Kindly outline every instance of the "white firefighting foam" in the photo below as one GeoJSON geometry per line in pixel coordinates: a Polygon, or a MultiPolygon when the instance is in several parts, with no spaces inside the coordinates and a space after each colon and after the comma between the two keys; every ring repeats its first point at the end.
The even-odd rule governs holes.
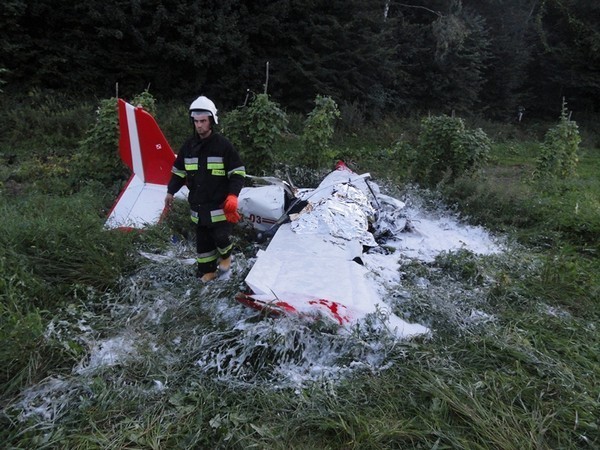
{"type": "MultiPolygon", "coordinates": [[[[231,279],[204,286],[193,284],[193,267],[189,263],[190,248],[178,243],[165,255],[151,259],[146,255],[146,266],[124,283],[123,289],[115,298],[103,297],[103,310],[109,317],[86,316],[85,331],[74,313],[70,320],[57,320],[51,324],[47,338],[77,343],[86,350],[79,363],[74,366],[71,374],[51,378],[25,391],[17,402],[8,407],[22,420],[56,421],[73,405],[92,395],[89,385],[99,373],[111,377],[116,389],[120,383],[126,389],[167,390],[176,381],[169,379],[170,367],[189,361],[186,371],[186,381],[208,377],[235,384],[260,384],[274,388],[299,387],[314,382],[332,382],[360,370],[379,371],[390,365],[390,353],[398,349],[398,339],[384,324],[389,318],[389,312],[375,311],[346,333],[339,333],[339,327],[326,322],[315,324],[296,318],[259,319],[260,315],[234,301],[233,296],[254,261],[237,254],[231,279]],[[152,373],[165,373],[163,377],[140,381],[129,380],[129,365],[154,364],[156,368],[152,373]]],[[[500,253],[501,248],[484,229],[461,224],[459,220],[446,214],[441,217],[416,207],[398,208],[399,201],[392,198],[385,200],[392,207],[382,215],[379,232],[385,236],[386,251],[370,251],[362,255],[364,266],[370,273],[369,277],[378,287],[381,298],[387,301],[402,291],[401,266],[408,260],[429,262],[442,252],[465,250],[478,254],[500,253]]],[[[469,310],[460,321],[467,324],[475,313],[469,310]]],[[[401,315],[398,305],[391,302],[390,308],[401,315]]]]}

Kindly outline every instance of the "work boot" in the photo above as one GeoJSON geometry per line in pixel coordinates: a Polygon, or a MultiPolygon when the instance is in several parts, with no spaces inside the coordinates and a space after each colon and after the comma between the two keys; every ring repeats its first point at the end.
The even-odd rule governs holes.
{"type": "Polygon", "coordinates": [[[222,273],[225,273],[229,271],[231,266],[231,259],[232,261],[231,254],[230,256],[224,259],[220,260],[219,264],[218,265],[218,271],[222,273]]]}
{"type": "Polygon", "coordinates": [[[204,273],[199,279],[202,283],[207,283],[213,280],[217,277],[217,271],[213,272],[204,273]]]}

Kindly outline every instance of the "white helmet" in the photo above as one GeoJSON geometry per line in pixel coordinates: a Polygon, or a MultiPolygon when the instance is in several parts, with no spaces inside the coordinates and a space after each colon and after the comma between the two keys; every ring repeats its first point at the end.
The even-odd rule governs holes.
{"type": "Polygon", "coordinates": [[[195,115],[208,115],[213,117],[215,124],[218,124],[217,109],[215,105],[211,100],[204,96],[201,96],[194,100],[191,104],[189,108],[191,118],[195,115]]]}

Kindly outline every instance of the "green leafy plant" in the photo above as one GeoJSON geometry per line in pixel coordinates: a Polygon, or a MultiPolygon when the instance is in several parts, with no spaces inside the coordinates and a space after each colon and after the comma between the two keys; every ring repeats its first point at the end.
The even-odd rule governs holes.
{"type": "Polygon", "coordinates": [[[154,97],[147,88],[146,90],[139,94],[133,97],[130,103],[137,107],[141,107],[151,114],[152,116],[156,117],[157,111],[156,99],[154,97]]]}
{"type": "Polygon", "coordinates": [[[301,139],[303,143],[305,151],[306,164],[315,169],[321,168],[328,161],[334,159],[336,152],[329,146],[334,133],[334,124],[336,119],[340,117],[340,112],[334,100],[327,96],[316,95],[315,103],[315,107],[309,114],[305,122],[304,130],[301,139]]]}
{"type": "Polygon", "coordinates": [[[108,187],[112,185],[115,179],[126,177],[126,171],[118,156],[118,128],[117,99],[113,98],[101,100],[96,112],[97,116],[95,122],[88,131],[86,136],[79,144],[79,149],[73,159],[73,174],[75,178],[74,183],[78,185],[90,180],[98,181],[108,187]]]}
{"type": "Polygon", "coordinates": [[[479,129],[469,130],[462,119],[445,115],[427,117],[422,121],[417,154],[414,163],[414,174],[417,181],[429,185],[434,185],[445,180],[453,181],[465,173],[475,170],[483,165],[488,159],[491,147],[491,141],[483,130],[479,129]]]}
{"type": "Polygon", "coordinates": [[[581,140],[577,123],[571,120],[567,110],[565,100],[563,99],[559,123],[548,131],[541,146],[541,154],[537,161],[535,174],[537,179],[550,177],[559,178],[568,178],[574,176],[579,161],[578,154],[579,145],[581,140]]]}
{"type": "Polygon", "coordinates": [[[224,116],[222,128],[225,135],[240,149],[248,173],[259,174],[269,172],[274,162],[273,147],[276,139],[286,130],[288,122],[287,116],[277,103],[271,100],[267,94],[260,94],[255,96],[250,105],[233,110],[224,116]]]}

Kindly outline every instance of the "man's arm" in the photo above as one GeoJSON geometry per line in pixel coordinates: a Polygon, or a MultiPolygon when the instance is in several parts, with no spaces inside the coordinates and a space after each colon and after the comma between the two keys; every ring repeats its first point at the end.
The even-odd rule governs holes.
{"type": "Polygon", "coordinates": [[[171,171],[172,175],[167,187],[167,194],[165,198],[165,205],[168,209],[172,206],[174,198],[174,194],[178,192],[185,183],[186,179],[186,173],[183,159],[182,155],[183,151],[180,151],[176,158],[171,171]]]}
{"type": "Polygon", "coordinates": [[[228,192],[233,195],[238,196],[243,187],[246,174],[245,167],[236,149],[231,144],[227,167],[227,174],[229,182],[228,192]]]}

